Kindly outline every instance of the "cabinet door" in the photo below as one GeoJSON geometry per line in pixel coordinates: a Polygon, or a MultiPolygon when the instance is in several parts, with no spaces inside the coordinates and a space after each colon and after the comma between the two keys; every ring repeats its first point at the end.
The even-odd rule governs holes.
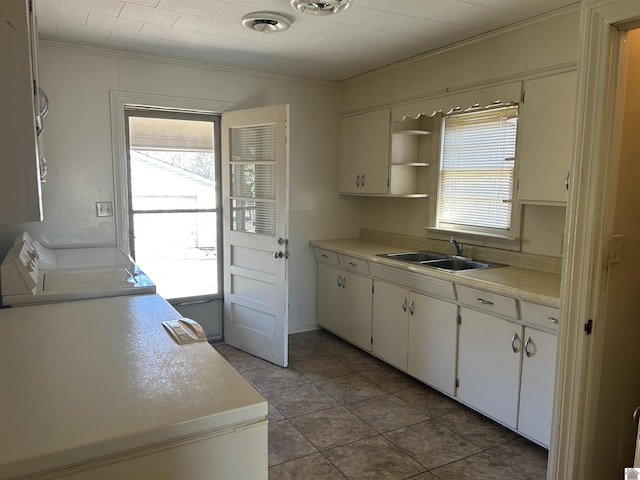
{"type": "Polygon", "coordinates": [[[343,337],[350,342],[368,351],[371,351],[372,289],[372,280],[366,277],[348,272],[343,271],[344,287],[341,300],[341,317],[343,337]]]}
{"type": "Polygon", "coordinates": [[[37,48],[37,35],[35,35],[33,14],[26,0],[3,0],[0,5],[0,63],[5,66],[0,72],[0,83],[2,87],[2,106],[3,114],[0,120],[0,142],[2,158],[0,170],[0,223],[10,223],[42,221],[40,163],[41,153],[38,149],[38,138],[34,112],[37,108],[37,73],[35,69],[35,56],[37,48]]]}
{"type": "Polygon", "coordinates": [[[518,155],[519,173],[518,199],[522,202],[541,203],[567,203],[567,189],[565,182],[570,166],[572,147],[576,86],[576,71],[526,81],[525,86],[525,100],[521,108],[519,124],[520,138],[518,155]]]}
{"type": "Polygon", "coordinates": [[[340,269],[325,264],[317,263],[317,289],[316,312],[316,320],[319,325],[336,334],[342,336],[343,334],[340,319],[340,301],[342,294],[341,282],[343,273],[340,269]]]}
{"type": "Polygon", "coordinates": [[[412,292],[413,314],[409,316],[408,345],[408,373],[418,379],[450,395],[455,395],[456,364],[457,352],[457,306],[448,302],[418,294],[412,292]]]}
{"type": "Polygon", "coordinates": [[[557,339],[556,335],[527,327],[525,327],[525,343],[523,359],[518,430],[526,435],[548,447],[550,442],[551,423],[555,375],[555,367],[557,339]]]}
{"type": "Polygon", "coordinates": [[[362,163],[362,119],[360,115],[344,118],[341,123],[341,141],[340,174],[340,193],[361,193],[360,178],[363,172],[362,163]]]}
{"type": "Polygon", "coordinates": [[[363,171],[361,179],[362,187],[362,192],[368,194],[388,194],[389,184],[390,156],[390,109],[384,109],[378,111],[370,112],[362,115],[362,159],[363,171]]]}
{"type": "Polygon", "coordinates": [[[390,109],[384,109],[343,118],[341,125],[340,193],[369,194],[388,194],[390,147],[390,109]]]}
{"type": "Polygon", "coordinates": [[[403,371],[407,370],[408,315],[410,302],[408,290],[379,281],[375,281],[375,286],[373,298],[372,340],[372,352],[379,357],[403,371]]]}
{"type": "Polygon", "coordinates": [[[458,396],[460,400],[512,428],[517,428],[517,419],[521,352],[522,354],[522,326],[487,314],[461,307],[460,311],[462,320],[459,330],[459,352],[458,375],[459,381],[458,396]]]}

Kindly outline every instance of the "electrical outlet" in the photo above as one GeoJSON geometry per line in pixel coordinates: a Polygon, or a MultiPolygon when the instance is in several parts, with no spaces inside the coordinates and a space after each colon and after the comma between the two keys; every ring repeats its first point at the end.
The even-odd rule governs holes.
{"type": "Polygon", "coordinates": [[[622,250],[622,234],[616,234],[612,236],[610,248],[610,258],[609,263],[612,264],[621,262],[622,250]]]}
{"type": "Polygon", "coordinates": [[[113,216],[113,209],[112,202],[96,202],[96,205],[97,217],[109,217],[113,216]]]}

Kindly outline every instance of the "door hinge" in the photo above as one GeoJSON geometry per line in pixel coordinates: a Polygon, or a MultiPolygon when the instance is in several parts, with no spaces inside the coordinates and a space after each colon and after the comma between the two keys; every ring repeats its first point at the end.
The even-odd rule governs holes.
{"type": "Polygon", "coordinates": [[[593,325],[593,321],[594,320],[590,319],[585,323],[584,328],[584,330],[586,333],[588,335],[592,333],[593,325]]]}
{"type": "Polygon", "coordinates": [[[389,189],[390,185],[390,178],[388,178],[387,182],[387,186],[389,189]]]}
{"type": "Polygon", "coordinates": [[[460,325],[461,325],[462,321],[462,318],[460,314],[458,314],[457,317],[457,324],[460,325]]]}
{"type": "Polygon", "coordinates": [[[372,294],[374,294],[375,289],[375,285],[372,285],[372,294]]]}
{"type": "Polygon", "coordinates": [[[371,337],[370,339],[370,343],[372,346],[373,342],[373,337],[371,337]]]}
{"type": "Polygon", "coordinates": [[[459,379],[456,379],[455,382],[455,387],[458,388],[459,388],[460,384],[460,383],[459,379]]]}

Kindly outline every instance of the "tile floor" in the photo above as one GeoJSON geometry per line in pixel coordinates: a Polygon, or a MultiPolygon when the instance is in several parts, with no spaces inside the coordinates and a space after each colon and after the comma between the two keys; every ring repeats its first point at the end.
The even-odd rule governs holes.
{"type": "Polygon", "coordinates": [[[294,480],[374,479],[378,480],[489,479],[493,480],[544,479],[546,475],[547,451],[380,361],[323,330],[293,334],[289,338],[289,368],[283,369],[225,344],[213,345],[234,367],[258,389],[269,402],[269,480],[294,480]]]}

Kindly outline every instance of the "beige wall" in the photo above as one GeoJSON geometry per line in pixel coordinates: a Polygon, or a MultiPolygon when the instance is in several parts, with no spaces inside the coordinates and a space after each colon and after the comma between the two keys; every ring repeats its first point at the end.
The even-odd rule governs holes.
{"type": "MultiPolygon", "coordinates": [[[[348,80],[343,84],[341,108],[344,113],[397,104],[450,91],[512,80],[519,80],[543,71],[548,71],[577,64],[579,12],[576,6],[519,27],[513,27],[495,34],[454,46],[348,80]]],[[[431,199],[367,198],[363,200],[362,227],[424,237],[431,199]]],[[[522,252],[560,257],[565,213],[565,207],[528,205],[523,209],[522,236],[522,252]]]]}
{"type": "Polygon", "coordinates": [[[337,146],[339,99],[339,85],[332,83],[312,82],[210,67],[43,43],[40,50],[40,80],[48,94],[51,105],[45,124],[44,147],[49,166],[48,180],[44,187],[44,222],[23,225],[0,225],[0,253],[4,256],[17,232],[26,228],[42,241],[55,245],[114,245],[116,241],[114,218],[96,218],[95,201],[114,201],[109,90],[236,102],[240,108],[290,103],[291,164],[290,177],[290,330],[314,327],[315,323],[315,264],[308,240],[322,237],[356,236],[358,232],[353,205],[357,202],[338,196],[337,146]]]}

